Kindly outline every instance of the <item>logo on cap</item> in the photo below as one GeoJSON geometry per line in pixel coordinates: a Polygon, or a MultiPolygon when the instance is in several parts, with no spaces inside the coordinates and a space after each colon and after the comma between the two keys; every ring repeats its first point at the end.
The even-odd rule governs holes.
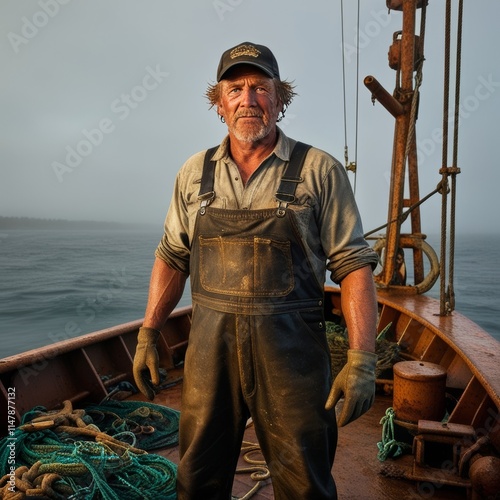
{"type": "Polygon", "coordinates": [[[233,59],[244,56],[248,56],[258,58],[261,53],[257,48],[252,45],[241,45],[231,50],[230,54],[230,58],[233,59]]]}

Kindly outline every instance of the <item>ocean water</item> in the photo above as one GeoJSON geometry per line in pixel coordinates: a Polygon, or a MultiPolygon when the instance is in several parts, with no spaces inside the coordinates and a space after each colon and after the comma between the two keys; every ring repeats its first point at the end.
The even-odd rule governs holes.
{"type": "MultiPolygon", "coordinates": [[[[0,230],[0,358],[108,327],[142,318],[145,310],[151,268],[154,258],[154,251],[161,235],[160,231],[131,229],[123,230],[84,229],[68,230],[0,230]]],[[[468,316],[500,341],[500,273],[497,260],[500,235],[466,236],[457,239],[455,269],[456,310],[468,316]]],[[[179,305],[187,305],[190,301],[188,288],[179,305]]],[[[429,238],[439,256],[438,238],[429,238]]],[[[439,298],[439,281],[430,294],[439,298]]]]}
{"type": "MultiPolygon", "coordinates": [[[[0,358],[76,336],[142,318],[145,310],[151,268],[154,258],[154,251],[161,235],[160,231],[144,230],[14,230],[0,231],[0,358]]],[[[187,305],[190,298],[186,296],[180,305],[187,305]]]]}

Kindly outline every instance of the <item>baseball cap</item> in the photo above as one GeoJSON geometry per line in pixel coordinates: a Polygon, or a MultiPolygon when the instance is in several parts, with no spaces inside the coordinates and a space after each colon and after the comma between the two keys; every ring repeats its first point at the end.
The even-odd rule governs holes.
{"type": "Polygon", "coordinates": [[[217,71],[217,83],[221,80],[229,69],[239,64],[248,64],[257,67],[266,73],[270,78],[280,78],[278,64],[271,50],[265,46],[248,42],[244,42],[227,50],[222,54],[217,71]]]}

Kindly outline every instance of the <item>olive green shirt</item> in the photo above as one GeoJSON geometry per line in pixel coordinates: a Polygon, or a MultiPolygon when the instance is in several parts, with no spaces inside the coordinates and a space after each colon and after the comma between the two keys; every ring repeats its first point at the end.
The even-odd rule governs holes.
{"type": "MultiPolygon", "coordinates": [[[[330,155],[316,148],[311,148],[307,154],[301,175],[303,181],[297,185],[295,202],[288,207],[295,212],[306,250],[320,284],[325,282],[326,270],[330,270],[332,281],[338,283],[351,272],[367,265],[375,266],[378,260],[377,255],[365,241],[360,217],[346,172],[342,165],[330,155]]],[[[278,141],[273,151],[252,175],[245,186],[243,184],[237,166],[229,155],[229,136],[225,138],[212,158],[216,163],[214,183],[215,198],[211,206],[230,210],[276,208],[278,204],[275,195],[288,160],[296,141],[288,137],[278,128],[278,141]]],[[[189,275],[190,250],[194,232],[195,221],[200,205],[198,198],[205,150],[189,158],[178,173],[171,203],[166,217],[164,234],[156,250],[156,255],[174,269],[189,275]]]]}

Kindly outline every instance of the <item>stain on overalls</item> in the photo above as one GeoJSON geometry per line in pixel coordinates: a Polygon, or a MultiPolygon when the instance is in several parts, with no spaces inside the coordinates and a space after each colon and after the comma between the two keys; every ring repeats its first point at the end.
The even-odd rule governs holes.
{"type": "MultiPolygon", "coordinates": [[[[323,285],[318,283],[306,254],[293,211],[286,207],[292,201],[302,162],[290,174],[291,160],[276,196],[281,200],[279,208],[259,210],[228,210],[212,208],[203,202],[196,219],[190,265],[193,305],[192,326],[186,355],[180,430],[180,461],[178,471],[178,499],[229,499],[246,421],[252,417],[260,446],[270,470],[276,500],[316,500],[336,498],[335,486],[331,473],[337,437],[334,411],[327,412],[324,407],[331,385],[330,357],[325,335],[323,307],[323,285]]],[[[200,199],[214,198],[203,196],[203,179],[200,199]]]]}

